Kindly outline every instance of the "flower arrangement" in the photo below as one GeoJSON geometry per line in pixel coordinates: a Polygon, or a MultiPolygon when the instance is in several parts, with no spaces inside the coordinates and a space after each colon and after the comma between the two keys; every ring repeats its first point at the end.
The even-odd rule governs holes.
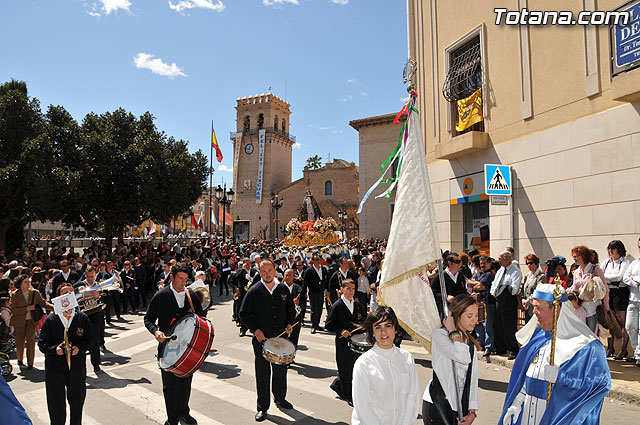
{"type": "Polygon", "coordinates": [[[290,246],[323,246],[336,243],[340,240],[335,231],[339,227],[333,218],[328,218],[318,218],[315,222],[311,221],[305,221],[300,223],[298,219],[294,218],[289,221],[286,228],[289,234],[285,240],[285,245],[290,246]]]}

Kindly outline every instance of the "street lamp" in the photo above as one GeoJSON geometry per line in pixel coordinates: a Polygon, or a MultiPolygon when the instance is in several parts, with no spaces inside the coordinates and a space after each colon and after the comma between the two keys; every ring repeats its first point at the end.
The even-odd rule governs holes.
{"type": "Polygon", "coordinates": [[[227,192],[226,187],[226,182],[223,189],[219,184],[215,191],[216,193],[216,198],[218,201],[218,203],[223,205],[222,229],[223,231],[223,244],[226,240],[226,206],[230,206],[234,200],[235,192],[230,188],[227,192]]]}
{"type": "Polygon", "coordinates": [[[278,211],[283,205],[284,198],[279,197],[279,195],[276,191],[276,193],[271,192],[271,197],[270,199],[272,208],[275,210],[275,240],[278,240],[278,228],[279,224],[278,211]]]}

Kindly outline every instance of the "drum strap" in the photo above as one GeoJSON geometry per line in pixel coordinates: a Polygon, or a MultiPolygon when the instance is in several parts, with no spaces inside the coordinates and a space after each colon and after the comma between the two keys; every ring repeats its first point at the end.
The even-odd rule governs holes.
{"type": "Polygon", "coordinates": [[[193,312],[195,311],[193,305],[189,292],[189,290],[185,288],[186,296],[190,306],[190,310],[189,311],[193,312]]]}

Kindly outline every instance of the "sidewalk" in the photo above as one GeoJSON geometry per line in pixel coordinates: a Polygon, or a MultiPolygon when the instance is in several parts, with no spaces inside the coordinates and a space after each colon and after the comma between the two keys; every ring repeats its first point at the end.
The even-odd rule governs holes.
{"type": "MultiPolygon", "coordinates": [[[[640,368],[630,363],[608,359],[608,363],[611,371],[612,380],[612,384],[610,392],[607,397],[638,406],[640,406],[640,368]]],[[[513,367],[514,360],[508,360],[506,356],[491,355],[490,358],[490,363],[506,367],[510,369],[513,367]]]]}

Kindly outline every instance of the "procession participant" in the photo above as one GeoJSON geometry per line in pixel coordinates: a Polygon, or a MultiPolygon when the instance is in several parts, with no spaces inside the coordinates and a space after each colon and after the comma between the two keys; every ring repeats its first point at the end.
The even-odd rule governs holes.
{"type": "Polygon", "coordinates": [[[233,284],[235,285],[234,294],[234,302],[233,306],[234,312],[234,319],[240,328],[240,337],[245,336],[248,329],[240,319],[239,314],[240,307],[248,289],[250,280],[249,272],[251,264],[249,260],[246,258],[238,263],[238,268],[235,272],[233,279],[233,284]]]}
{"type": "Polygon", "coordinates": [[[301,258],[299,256],[295,264],[292,268],[294,272],[294,283],[298,284],[302,288],[302,293],[299,300],[299,304],[301,308],[301,312],[298,316],[298,320],[300,323],[300,329],[303,326],[307,308],[307,294],[308,290],[304,283],[304,277],[303,277],[305,268],[304,264],[301,258]]]}
{"type": "Polygon", "coordinates": [[[483,255],[478,258],[479,269],[473,278],[468,280],[468,286],[470,283],[472,291],[471,296],[477,299],[479,311],[483,307],[485,310],[485,318],[484,322],[476,324],[475,330],[479,343],[484,349],[483,357],[489,357],[494,350],[493,346],[494,342],[494,329],[493,325],[495,316],[495,298],[488,293],[495,275],[491,271],[491,259],[483,255]]]}
{"type": "MultiPolygon", "coordinates": [[[[466,289],[465,278],[460,272],[461,264],[461,260],[458,254],[454,252],[449,252],[445,259],[447,266],[443,274],[446,287],[447,297],[446,302],[451,303],[456,295],[465,294],[467,293],[466,289]]],[[[443,309],[443,301],[441,292],[440,275],[436,274],[431,284],[434,296],[440,317],[444,318],[443,309]]]]}
{"type": "Polygon", "coordinates": [[[413,356],[409,352],[394,345],[395,336],[401,331],[397,319],[392,307],[381,307],[367,316],[363,324],[367,335],[367,341],[374,346],[356,360],[353,370],[352,392],[354,408],[352,414],[352,425],[410,425],[414,423],[418,414],[420,402],[420,385],[413,356]]]}
{"type": "Polygon", "coordinates": [[[521,286],[520,297],[525,316],[525,322],[527,322],[533,317],[531,297],[537,286],[545,280],[545,276],[539,266],[540,259],[534,254],[525,255],[525,262],[529,271],[525,277],[521,286]]]}
{"type": "Polygon", "coordinates": [[[495,333],[495,347],[499,354],[504,348],[500,346],[504,344],[509,351],[509,360],[514,360],[519,350],[519,347],[515,337],[517,329],[517,321],[518,297],[522,280],[522,274],[518,265],[514,262],[512,254],[508,251],[504,251],[499,256],[498,260],[501,267],[497,272],[491,286],[490,293],[496,300],[496,312],[494,325],[495,333]]]}
{"type": "MultiPolygon", "coordinates": [[[[106,311],[107,309],[106,316],[109,319],[108,322],[109,323],[111,319],[111,311],[110,306],[113,305],[116,316],[118,320],[121,320],[121,310],[120,291],[116,289],[107,292],[111,302],[107,304],[106,311]]],[[[98,275],[98,280],[101,281],[112,277],[117,274],[117,273],[114,267],[114,262],[110,260],[106,262],[106,267],[105,271],[98,275]]]]}
{"type": "Polygon", "coordinates": [[[67,259],[63,259],[58,263],[61,269],[61,273],[59,273],[53,278],[51,288],[52,294],[57,294],[57,288],[63,283],[68,283],[72,285],[80,279],[80,275],[76,271],[72,270],[67,259]]]}
{"type": "Polygon", "coordinates": [[[450,313],[443,321],[443,326],[433,331],[432,338],[432,352],[433,378],[427,386],[423,396],[423,424],[450,425],[458,425],[457,400],[461,400],[462,411],[465,425],[471,425],[477,417],[478,403],[478,375],[477,354],[475,342],[471,336],[477,322],[478,314],[478,307],[476,299],[468,295],[461,294],[455,297],[449,308],[450,313]],[[455,377],[457,377],[458,384],[456,393],[455,377]],[[455,365],[455,374],[453,369],[455,365]]]}
{"type": "Polygon", "coordinates": [[[341,282],[345,279],[352,279],[355,283],[356,278],[352,271],[350,270],[349,266],[348,259],[343,257],[339,259],[339,266],[337,270],[332,273],[329,283],[328,291],[331,302],[334,303],[339,298],[338,291],[341,287],[341,282]]]}
{"type": "MultiPolygon", "coordinates": [[[[144,318],[145,326],[158,342],[158,355],[160,355],[163,344],[169,338],[165,334],[169,329],[173,321],[191,309],[198,315],[202,317],[206,316],[194,291],[185,288],[189,271],[187,266],[182,263],[176,263],[171,270],[171,284],[156,292],[152,298],[144,318]]],[[[187,425],[194,425],[198,422],[190,415],[189,400],[191,391],[192,377],[180,378],[171,372],[161,370],[164,399],[168,418],[164,425],[178,425],[179,421],[187,425]]]]}
{"type": "Polygon", "coordinates": [[[64,425],[66,420],[66,399],[69,403],[70,419],[70,425],[80,425],[82,421],[82,411],[86,395],[86,352],[92,344],[93,335],[90,320],[84,313],[74,308],[75,295],[72,286],[67,283],[62,283],[58,288],[58,296],[70,295],[66,299],[66,303],[61,303],[61,310],[56,314],[49,314],[43,323],[38,344],[40,350],[45,356],[45,384],[48,409],[51,425],[64,425]],[[68,337],[65,342],[65,332],[68,337]]]}
{"type": "Polygon", "coordinates": [[[299,284],[295,282],[293,269],[285,269],[283,280],[290,292],[296,311],[295,323],[296,322],[301,324],[294,327],[289,339],[294,345],[297,350],[302,320],[302,304],[306,303],[306,299],[302,298],[304,296],[303,289],[299,284]],[[297,313],[299,309],[300,313],[297,313]]]}
{"type": "Polygon", "coordinates": [[[363,306],[358,302],[354,300],[355,288],[355,282],[351,279],[344,279],[341,283],[342,296],[333,304],[329,312],[325,325],[325,330],[335,333],[335,338],[336,360],[338,371],[338,377],[336,377],[330,386],[338,395],[341,399],[346,400],[349,405],[353,407],[352,393],[352,380],[353,366],[359,355],[349,348],[348,342],[353,332],[364,319],[365,314],[363,306]]]}
{"type": "Polygon", "coordinates": [[[269,259],[261,260],[260,267],[261,282],[251,286],[244,298],[240,310],[240,319],[253,334],[252,343],[254,352],[257,396],[257,412],[255,416],[255,421],[264,421],[270,404],[270,396],[269,389],[271,385],[276,406],[286,409],[293,409],[292,404],[286,400],[287,384],[287,365],[270,364],[262,355],[262,343],[268,339],[281,334],[284,330],[288,334],[292,334],[295,315],[295,311],[290,292],[286,285],[279,283],[275,277],[275,268],[273,262],[269,259]]]}
{"type": "Polygon", "coordinates": [[[600,304],[606,313],[610,309],[609,302],[609,289],[605,282],[605,277],[602,269],[598,266],[597,255],[594,251],[582,245],[572,248],[571,252],[573,260],[579,267],[573,271],[573,283],[569,291],[580,293],[583,300],[583,306],[587,313],[586,324],[595,333],[597,326],[596,309],[600,304]],[[599,277],[604,287],[604,298],[600,299],[595,299],[592,294],[586,295],[582,295],[584,288],[592,277],[599,277]]]}
{"type": "MultiPolygon", "coordinates": [[[[598,424],[604,398],[609,392],[611,385],[611,373],[607,363],[604,347],[592,331],[573,313],[571,304],[560,304],[557,322],[554,359],[554,366],[550,366],[550,360],[554,319],[554,291],[557,285],[547,284],[539,284],[533,295],[533,311],[537,319],[529,322],[517,333],[518,341],[523,345],[514,364],[499,424],[505,425],[516,424],[520,425],[565,424],[598,424]],[[548,402],[548,383],[553,384],[548,402]]],[[[565,290],[559,285],[562,303],[567,300],[565,290]]]]}
{"type": "Polygon", "coordinates": [[[124,286],[123,290],[122,303],[122,314],[127,314],[129,309],[128,306],[130,307],[132,313],[134,313],[137,308],[137,304],[134,291],[135,278],[135,274],[131,266],[131,262],[127,259],[123,264],[123,269],[120,275],[124,286]]]}
{"type": "Polygon", "coordinates": [[[313,254],[311,262],[311,267],[307,268],[303,275],[304,285],[309,291],[309,298],[311,309],[311,322],[312,328],[311,332],[313,335],[316,331],[321,330],[320,323],[325,295],[324,294],[327,287],[328,279],[328,273],[326,268],[321,265],[321,260],[319,254],[313,254]]]}
{"type": "Polygon", "coordinates": [[[13,278],[13,284],[17,289],[10,297],[10,304],[11,313],[10,326],[14,328],[14,332],[16,347],[16,354],[19,366],[24,366],[23,362],[24,350],[26,345],[27,359],[27,369],[32,370],[35,356],[36,326],[41,317],[35,317],[36,306],[52,311],[52,305],[43,299],[39,291],[35,290],[31,285],[29,275],[23,274],[13,278]]]}
{"type": "MultiPolygon", "coordinates": [[[[92,343],[89,349],[90,357],[95,373],[102,371],[100,366],[101,362],[100,347],[104,349],[104,310],[101,308],[96,308],[91,311],[86,313],[91,323],[93,336],[92,343]]],[[[100,292],[88,289],[96,284],[96,277],[97,273],[93,266],[88,265],[84,274],[86,279],[76,282],[73,286],[76,292],[83,292],[85,297],[94,297],[100,299],[100,292]]]]}

